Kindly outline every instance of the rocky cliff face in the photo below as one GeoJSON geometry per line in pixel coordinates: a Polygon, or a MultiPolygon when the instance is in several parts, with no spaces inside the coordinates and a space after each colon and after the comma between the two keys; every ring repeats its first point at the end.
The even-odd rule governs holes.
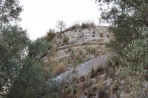
{"type": "MultiPolygon", "coordinates": [[[[131,90],[130,86],[128,85],[134,81],[133,84],[138,84],[139,82],[132,79],[137,79],[135,78],[129,78],[123,79],[119,77],[120,71],[120,67],[113,66],[108,62],[109,58],[113,55],[112,50],[106,47],[106,44],[110,42],[110,40],[114,38],[113,37],[111,33],[107,30],[107,27],[101,26],[97,26],[90,24],[86,26],[88,27],[78,26],[79,27],[73,29],[71,28],[64,30],[66,31],[60,32],[55,34],[55,36],[50,44],[52,44],[52,48],[50,49],[45,57],[43,57],[44,65],[44,69],[46,73],[51,73],[54,77],[48,79],[50,85],[50,80],[52,80],[66,86],[63,90],[63,96],[60,97],[63,98],[129,98],[129,93],[135,94],[134,90],[135,88],[131,90]]],[[[144,88],[143,88],[147,93],[148,89],[147,82],[144,83],[144,88]]]]}
{"type": "MultiPolygon", "coordinates": [[[[79,27],[75,29],[65,31],[61,33],[57,33],[54,38],[52,43],[53,47],[48,51],[48,55],[43,58],[45,65],[44,66],[46,70],[47,68],[52,66],[55,71],[56,69],[57,67],[64,66],[66,67],[66,69],[73,67],[75,67],[81,63],[95,58],[101,55],[107,54],[110,50],[107,48],[106,48],[105,44],[110,42],[111,34],[108,32],[107,27],[91,25],[88,27],[83,29],[82,27],[79,27]],[[50,65],[49,67],[49,63],[50,61],[50,65]],[[55,67],[56,65],[56,68],[55,67]]],[[[57,72],[53,72],[54,75],[57,72]]]]}
{"type": "MultiPolygon", "coordinates": [[[[88,82],[95,82],[89,86],[93,86],[97,85],[97,76],[92,76],[96,73],[104,73],[100,72],[107,69],[109,65],[107,61],[108,61],[108,57],[111,55],[110,50],[111,49],[106,48],[105,44],[109,43],[112,36],[105,26],[101,26],[89,25],[87,23],[88,26],[84,28],[80,26],[74,29],[68,29],[60,33],[57,33],[52,41],[52,47],[48,52],[48,53],[43,59],[45,64],[44,65],[44,69],[47,73],[50,69],[51,73],[56,77],[52,79],[59,82],[62,82],[71,83],[78,86],[81,85],[86,86],[85,84],[88,82]]],[[[87,98],[86,96],[89,94],[83,94],[87,92],[83,90],[78,92],[82,94],[77,94],[77,98],[87,98]]],[[[99,96],[98,93],[98,88],[92,93],[95,93],[95,96],[99,96]]],[[[70,96],[68,92],[66,97],[65,95],[65,98],[69,96],[70,98],[70,96]]],[[[89,88],[85,88],[86,91],[89,88]]]]}

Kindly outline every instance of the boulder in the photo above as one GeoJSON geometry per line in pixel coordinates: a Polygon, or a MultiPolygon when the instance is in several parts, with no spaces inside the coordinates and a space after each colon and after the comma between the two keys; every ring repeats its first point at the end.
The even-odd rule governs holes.
{"type": "Polygon", "coordinates": [[[68,71],[65,72],[59,75],[52,80],[60,81],[58,82],[63,81],[68,82],[72,81],[73,76],[74,77],[77,77],[78,79],[83,76],[84,77],[89,76],[93,68],[94,72],[95,71],[102,69],[106,69],[108,67],[108,63],[107,63],[109,55],[110,56],[109,52],[108,54],[100,56],[99,57],[86,62],[79,65],[77,65],[77,66],[74,70],[73,68],[68,71]]]}
{"type": "Polygon", "coordinates": [[[76,67],[77,75],[78,78],[82,76],[87,76],[91,73],[92,69],[95,71],[102,69],[106,69],[108,66],[108,61],[107,63],[108,59],[109,55],[110,56],[109,52],[108,54],[100,56],[100,57],[93,59],[87,62],[81,64],[76,67]]]}
{"type": "Polygon", "coordinates": [[[52,80],[54,80],[60,82],[64,81],[65,82],[70,82],[72,80],[73,74],[73,69],[69,70],[71,71],[67,71],[59,75],[52,80]]]}

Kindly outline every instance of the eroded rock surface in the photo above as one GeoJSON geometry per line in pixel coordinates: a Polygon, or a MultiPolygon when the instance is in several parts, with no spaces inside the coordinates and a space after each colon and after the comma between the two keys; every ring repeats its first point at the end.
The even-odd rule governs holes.
{"type": "Polygon", "coordinates": [[[92,70],[95,71],[105,69],[108,67],[108,62],[107,64],[108,58],[111,54],[109,53],[105,55],[103,55],[101,56],[86,62],[79,65],[78,64],[76,68],[71,68],[70,70],[63,73],[56,77],[55,78],[54,80],[61,81],[71,81],[73,77],[79,78],[83,76],[86,77],[90,75],[92,70]]]}

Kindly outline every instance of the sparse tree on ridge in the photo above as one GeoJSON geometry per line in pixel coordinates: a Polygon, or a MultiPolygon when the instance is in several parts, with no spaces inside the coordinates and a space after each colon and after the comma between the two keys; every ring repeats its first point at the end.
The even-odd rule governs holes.
{"type": "Polygon", "coordinates": [[[60,20],[58,20],[55,26],[56,26],[57,30],[60,32],[62,32],[66,27],[66,23],[64,21],[60,20]]]}

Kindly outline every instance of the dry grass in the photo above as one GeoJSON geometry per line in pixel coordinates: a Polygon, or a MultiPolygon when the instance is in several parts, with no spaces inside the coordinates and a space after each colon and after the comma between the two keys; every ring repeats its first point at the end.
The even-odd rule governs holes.
{"type": "Polygon", "coordinates": [[[95,28],[95,24],[92,22],[84,22],[80,25],[79,23],[74,24],[70,27],[64,30],[63,32],[65,32],[69,31],[78,30],[79,28],[79,30],[83,29],[87,29],[91,27],[95,28]]]}
{"type": "Polygon", "coordinates": [[[104,55],[108,53],[109,52],[105,49],[104,48],[101,52],[102,55],[104,55]]]}
{"type": "Polygon", "coordinates": [[[69,37],[68,36],[64,36],[63,41],[64,46],[66,44],[67,46],[69,39],[69,37]]]}
{"type": "Polygon", "coordinates": [[[98,52],[97,48],[91,48],[90,53],[90,54],[94,54],[94,55],[98,52]]]}
{"type": "Polygon", "coordinates": [[[56,76],[66,71],[67,69],[67,65],[63,62],[59,63],[58,65],[54,66],[53,66],[52,70],[52,74],[56,76]]]}
{"type": "Polygon", "coordinates": [[[76,23],[77,24],[74,24],[70,27],[65,30],[64,31],[64,32],[69,31],[71,31],[76,30],[80,28],[80,25],[76,23]]]}
{"type": "Polygon", "coordinates": [[[97,86],[92,86],[91,91],[92,92],[96,92],[98,88],[97,86]]]}
{"type": "Polygon", "coordinates": [[[83,29],[87,29],[93,27],[95,27],[95,24],[92,22],[85,22],[84,24],[84,21],[81,25],[82,30],[83,29]]]}
{"type": "Polygon", "coordinates": [[[104,38],[100,37],[102,38],[98,37],[100,38],[96,41],[101,42],[105,41],[104,40],[104,38]]]}
{"type": "Polygon", "coordinates": [[[100,33],[100,37],[103,37],[104,36],[103,33],[100,33]]]}
{"type": "Polygon", "coordinates": [[[85,77],[86,76],[82,76],[79,78],[79,82],[84,82],[86,80],[85,77]]]}
{"type": "Polygon", "coordinates": [[[100,91],[100,93],[104,92],[105,90],[105,81],[106,75],[104,74],[102,75],[97,77],[97,81],[98,87],[100,91]]]}
{"type": "Polygon", "coordinates": [[[44,57],[43,59],[44,65],[43,63],[43,67],[48,67],[49,65],[49,58],[48,57],[44,57]]]}
{"type": "Polygon", "coordinates": [[[75,98],[80,98],[83,91],[84,91],[84,87],[85,88],[83,83],[81,83],[77,85],[77,93],[75,94],[75,98]]]}

